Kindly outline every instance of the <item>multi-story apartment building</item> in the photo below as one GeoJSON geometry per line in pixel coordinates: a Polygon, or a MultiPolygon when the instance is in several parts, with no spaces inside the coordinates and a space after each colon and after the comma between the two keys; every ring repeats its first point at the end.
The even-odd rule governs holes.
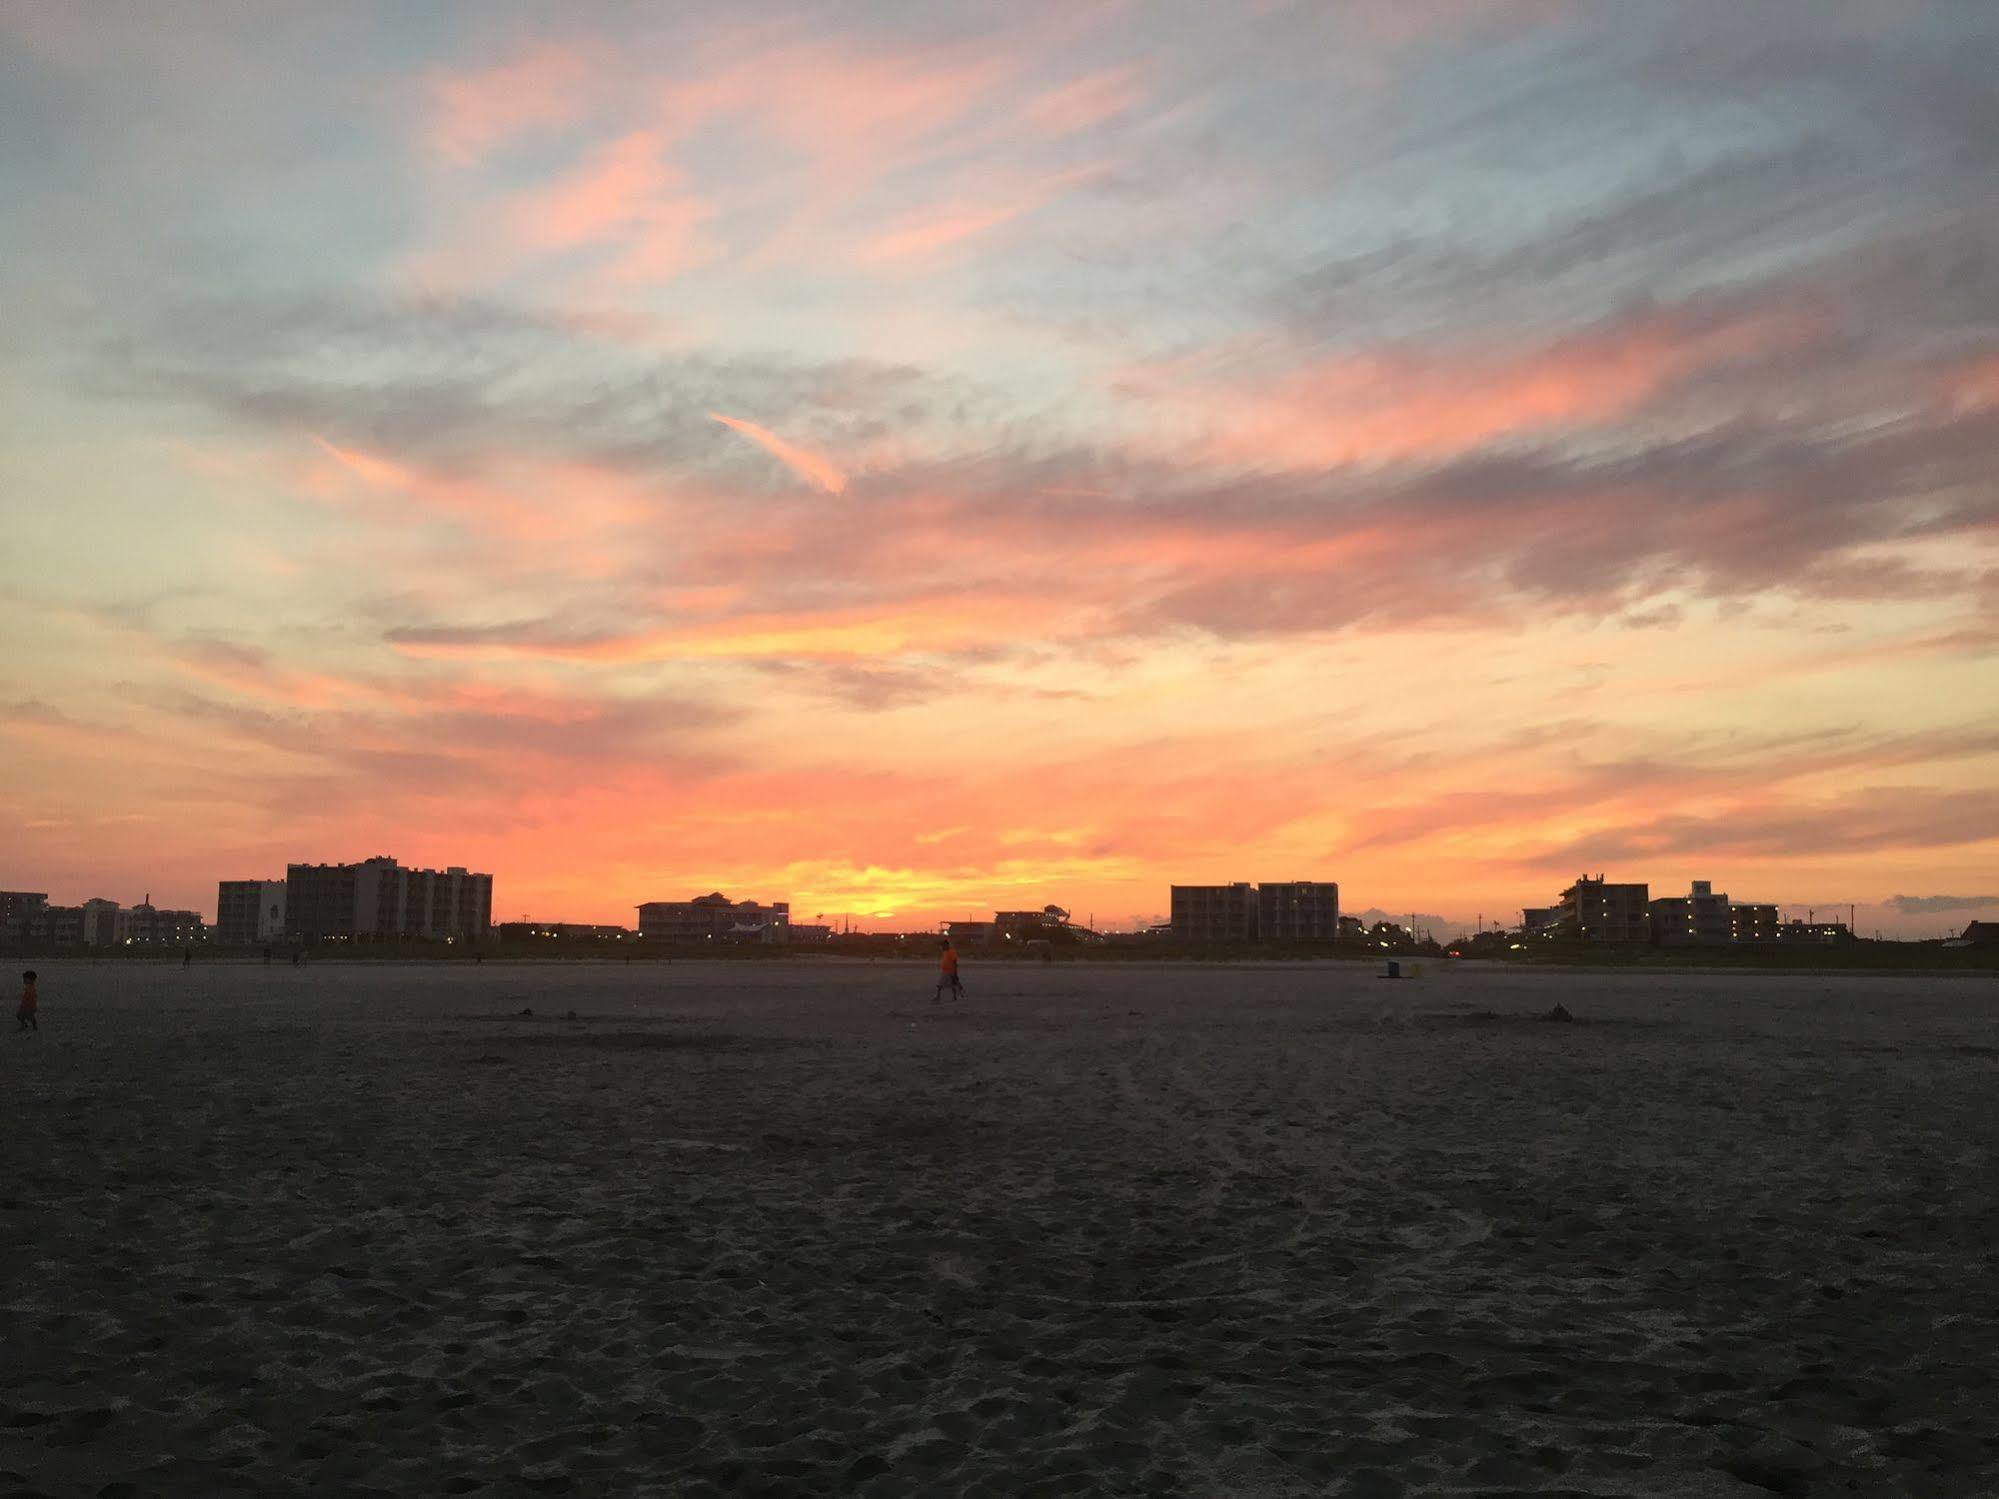
{"type": "Polygon", "coordinates": [[[1176,939],[1192,942],[1335,942],[1359,924],[1340,917],[1338,883],[1322,881],[1278,881],[1261,883],[1235,882],[1224,885],[1175,885],[1170,888],[1170,932],[1176,939]]]}
{"type": "Polygon", "coordinates": [[[122,944],[127,934],[127,914],[116,901],[103,898],[90,898],[81,904],[81,944],[89,946],[110,946],[122,944]]]}
{"type": "Polygon", "coordinates": [[[1293,881],[1260,883],[1257,892],[1258,939],[1265,941],[1333,942],[1339,935],[1339,886],[1332,882],[1293,881]]]}
{"type": "Polygon", "coordinates": [[[1751,943],[1777,941],[1779,934],[1779,908],[1773,903],[1745,903],[1731,903],[1731,941],[1751,943]]]}
{"type": "Polygon", "coordinates": [[[1771,942],[1778,940],[1778,910],[1774,904],[1733,902],[1727,894],[1713,891],[1711,881],[1692,881],[1688,895],[1657,898],[1649,902],[1652,940],[1662,946],[1771,942]]]}
{"type": "Polygon", "coordinates": [[[1222,885],[1175,885],[1170,888],[1170,925],[1174,939],[1191,942],[1236,942],[1256,940],[1258,933],[1258,906],[1255,888],[1249,881],[1222,885]]]}
{"type": "Polygon", "coordinates": [[[1601,873],[1597,877],[1581,876],[1561,893],[1557,929],[1582,941],[1608,943],[1648,943],[1652,937],[1648,884],[1642,883],[1609,883],[1601,873]]]}
{"type": "Polygon", "coordinates": [[[215,938],[218,943],[243,946],[274,942],[283,938],[286,931],[287,881],[250,879],[219,881],[215,938]]]}
{"type": "Polygon", "coordinates": [[[0,891],[0,940],[26,940],[31,920],[36,914],[47,911],[47,897],[46,892],[0,891]]]}
{"type": "Polygon", "coordinates": [[[84,942],[84,908],[80,906],[46,906],[28,914],[24,935],[27,940],[58,946],[81,946],[84,942]]]}
{"type": "Polygon", "coordinates": [[[749,900],[733,902],[719,891],[685,901],[654,901],[638,906],[640,936],[646,939],[679,942],[735,941],[776,943],[789,940],[790,902],[775,902],[765,905],[749,900]]]}
{"type": "Polygon", "coordinates": [[[1649,902],[1653,940],[1663,945],[1678,945],[1727,942],[1730,938],[1729,899],[1727,895],[1713,893],[1710,881],[1693,881],[1688,895],[1656,898],[1649,902]]]}
{"type": "Polygon", "coordinates": [[[51,906],[41,893],[7,892],[0,896],[8,913],[0,927],[0,939],[40,945],[61,946],[81,945],[83,938],[83,910],[81,906],[51,906]]]}
{"type": "Polygon", "coordinates": [[[286,935],[308,941],[416,938],[470,941],[484,940],[491,926],[492,876],[454,866],[443,871],[402,867],[390,856],[378,856],[353,864],[288,865],[284,918],[286,935]]]}

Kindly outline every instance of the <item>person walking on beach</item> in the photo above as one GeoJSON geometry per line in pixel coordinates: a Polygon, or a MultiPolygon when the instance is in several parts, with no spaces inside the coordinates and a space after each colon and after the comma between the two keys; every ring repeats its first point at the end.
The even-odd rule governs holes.
{"type": "Polygon", "coordinates": [[[963,998],[964,992],[959,977],[959,959],[954,947],[948,938],[943,939],[939,976],[932,1004],[939,1002],[948,987],[953,998],[963,998]]]}
{"type": "Polygon", "coordinates": [[[37,1015],[38,1001],[36,985],[37,973],[31,970],[23,972],[23,989],[17,1012],[17,1031],[30,1031],[38,1033],[39,1028],[37,1015]]]}

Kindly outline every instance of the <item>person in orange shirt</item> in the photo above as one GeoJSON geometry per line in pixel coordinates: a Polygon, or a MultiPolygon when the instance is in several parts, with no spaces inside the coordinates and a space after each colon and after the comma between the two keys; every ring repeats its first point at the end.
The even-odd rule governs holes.
{"type": "Polygon", "coordinates": [[[938,1003],[948,987],[954,998],[962,998],[964,992],[958,974],[959,963],[958,956],[949,939],[945,938],[942,944],[940,971],[936,990],[933,996],[933,1004],[938,1003]]]}
{"type": "Polygon", "coordinates": [[[38,1033],[39,1028],[37,1016],[38,1001],[36,987],[37,973],[31,970],[23,972],[23,989],[17,1012],[17,1031],[30,1030],[38,1033]]]}

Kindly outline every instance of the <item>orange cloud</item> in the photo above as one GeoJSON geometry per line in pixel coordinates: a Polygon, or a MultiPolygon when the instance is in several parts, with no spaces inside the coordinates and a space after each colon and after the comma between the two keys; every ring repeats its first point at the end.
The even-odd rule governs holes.
{"type": "Polygon", "coordinates": [[[756,423],[710,411],[709,417],[749,438],[803,479],[832,495],[844,494],[848,483],[847,477],[825,457],[789,442],[756,423]]]}
{"type": "Polygon", "coordinates": [[[1959,405],[1966,408],[1981,408],[1999,406],[1999,356],[1971,362],[1953,371],[1947,380],[1947,387],[1959,405]]]}
{"type": "Polygon", "coordinates": [[[344,468],[370,486],[386,489],[407,490],[414,488],[418,481],[412,471],[389,460],[354,449],[337,445],[316,433],[312,439],[320,449],[344,468]]]}
{"type": "Polygon", "coordinates": [[[894,605],[803,613],[765,613],[700,624],[579,638],[530,629],[460,635],[409,633],[393,641],[398,652],[415,657],[516,657],[611,664],[710,659],[764,659],[808,662],[886,658],[914,651],[940,652],[984,645],[997,633],[1016,630],[1039,610],[1045,616],[1044,601],[990,593],[972,600],[944,594],[894,605]]]}

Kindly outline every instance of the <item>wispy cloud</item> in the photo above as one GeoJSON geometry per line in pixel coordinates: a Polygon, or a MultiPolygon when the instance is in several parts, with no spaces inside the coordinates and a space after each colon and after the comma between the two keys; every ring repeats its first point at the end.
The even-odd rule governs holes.
{"type": "Polygon", "coordinates": [[[709,412],[712,419],[747,437],[801,478],[830,494],[841,495],[847,488],[847,476],[824,456],[785,440],[766,428],[745,419],[709,412]]]}

